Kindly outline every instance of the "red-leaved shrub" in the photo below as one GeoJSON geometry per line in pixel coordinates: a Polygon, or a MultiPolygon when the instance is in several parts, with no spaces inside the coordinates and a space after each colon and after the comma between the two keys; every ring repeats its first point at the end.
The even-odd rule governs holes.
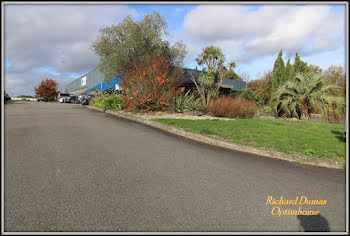
{"type": "Polygon", "coordinates": [[[222,96],[212,101],[208,106],[208,110],[213,116],[220,117],[235,118],[233,117],[240,118],[253,118],[256,112],[256,107],[254,102],[240,97],[234,98],[227,96],[222,96]]]}
{"type": "Polygon", "coordinates": [[[169,105],[170,99],[176,91],[178,78],[180,75],[178,70],[173,68],[171,61],[170,61],[160,53],[155,53],[145,56],[136,62],[137,67],[127,73],[123,86],[123,90],[127,93],[123,98],[125,102],[127,110],[138,112],[161,111],[165,111],[169,105]]]}

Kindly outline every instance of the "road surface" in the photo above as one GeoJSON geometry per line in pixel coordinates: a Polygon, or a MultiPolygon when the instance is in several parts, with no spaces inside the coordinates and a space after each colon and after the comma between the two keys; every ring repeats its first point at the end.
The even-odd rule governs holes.
{"type": "Polygon", "coordinates": [[[24,232],[58,231],[79,232],[91,231],[98,232],[138,231],[203,232],[211,231],[240,232],[260,232],[329,231],[344,232],[346,228],[346,171],[306,166],[213,147],[168,134],[140,124],[116,118],[107,114],[89,110],[78,104],[23,102],[9,102],[5,107],[5,160],[5,193],[4,198],[5,232],[19,231],[24,232]],[[326,200],[326,205],[277,205],[265,204],[269,196],[278,199],[291,200],[305,196],[309,200],[326,200]],[[299,210],[319,210],[318,216],[275,215],[279,210],[299,210]]]}

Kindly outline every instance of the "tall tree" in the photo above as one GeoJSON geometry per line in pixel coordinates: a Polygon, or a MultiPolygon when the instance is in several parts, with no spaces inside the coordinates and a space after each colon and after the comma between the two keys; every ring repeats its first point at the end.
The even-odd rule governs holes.
{"type": "Polygon", "coordinates": [[[35,87],[35,92],[38,97],[41,97],[45,99],[45,101],[54,100],[57,96],[58,83],[55,80],[46,78],[47,79],[42,80],[39,86],[37,87],[35,87]]]}
{"type": "Polygon", "coordinates": [[[291,66],[290,59],[289,57],[286,65],[286,71],[285,80],[287,81],[291,79],[294,73],[294,68],[292,64],[291,66]]]}
{"type": "Polygon", "coordinates": [[[95,41],[92,42],[91,46],[93,50],[99,57],[99,63],[96,68],[105,73],[106,80],[110,80],[116,75],[120,76],[122,83],[130,71],[135,70],[138,62],[148,58],[156,53],[161,53],[165,57],[167,61],[170,61],[172,66],[182,67],[183,60],[187,52],[185,45],[181,42],[177,42],[172,46],[163,37],[166,33],[167,24],[164,18],[157,12],[155,11],[151,14],[146,14],[140,22],[134,21],[131,16],[127,16],[123,21],[116,25],[107,26],[100,29],[100,34],[95,41]]]}
{"type": "Polygon", "coordinates": [[[212,99],[216,97],[219,93],[219,90],[222,84],[224,78],[225,78],[230,74],[232,74],[233,70],[236,66],[235,62],[231,62],[227,65],[225,65],[225,57],[223,53],[219,47],[209,46],[202,49],[201,53],[197,56],[196,61],[198,65],[202,67],[202,71],[197,81],[193,74],[191,74],[191,79],[194,83],[201,97],[202,101],[204,105],[208,105],[212,99]]]}
{"type": "Polygon", "coordinates": [[[282,51],[281,49],[276,60],[275,61],[273,69],[273,73],[272,84],[271,92],[274,93],[278,88],[285,80],[286,74],[286,69],[284,65],[284,62],[282,58],[282,51]]]}
{"type": "Polygon", "coordinates": [[[294,69],[294,74],[293,74],[294,76],[300,73],[303,74],[309,72],[309,67],[308,69],[307,63],[301,60],[299,55],[300,54],[296,53],[295,60],[293,65],[294,69]]]}

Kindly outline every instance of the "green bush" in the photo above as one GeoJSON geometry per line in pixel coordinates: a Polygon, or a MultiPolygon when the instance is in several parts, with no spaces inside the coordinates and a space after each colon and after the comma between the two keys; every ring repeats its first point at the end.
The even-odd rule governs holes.
{"type": "Polygon", "coordinates": [[[256,92],[249,88],[245,88],[239,92],[239,96],[244,98],[248,100],[254,101],[257,106],[260,106],[264,104],[264,100],[261,97],[261,96],[256,93],[256,92]]]}
{"type": "Polygon", "coordinates": [[[179,113],[186,112],[196,111],[202,109],[203,107],[202,103],[200,99],[196,94],[196,93],[190,90],[185,93],[187,94],[180,93],[173,96],[170,101],[169,108],[170,111],[179,113]]]}
{"type": "Polygon", "coordinates": [[[260,115],[274,116],[275,114],[271,107],[267,106],[260,106],[262,107],[258,107],[258,111],[260,115]]]}
{"type": "Polygon", "coordinates": [[[102,108],[102,104],[103,98],[101,97],[95,97],[91,99],[89,103],[89,105],[97,107],[102,108]]]}
{"type": "Polygon", "coordinates": [[[113,109],[117,111],[121,110],[123,106],[123,100],[121,96],[119,95],[111,95],[113,96],[106,97],[103,102],[103,105],[104,109],[113,109]]]}
{"type": "Polygon", "coordinates": [[[119,95],[113,95],[111,96],[106,97],[100,96],[102,97],[96,97],[91,99],[90,104],[92,106],[98,107],[107,110],[112,109],[118,111],[122,109],[124,105],[124,103],[122,97],[119,95]]]}

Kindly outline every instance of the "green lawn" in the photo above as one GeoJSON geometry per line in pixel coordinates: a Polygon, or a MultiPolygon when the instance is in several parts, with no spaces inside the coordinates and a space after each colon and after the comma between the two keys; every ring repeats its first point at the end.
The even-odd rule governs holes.
{"type": "Polygon", "coordinates": [[[210,120],[164,119],[160,118],[151,120],[165,124],[182,128],[187,131],[197,133],[217,139],[254,147],[261,147],[270,150],[275,150],[280,152],[305,156],[335,160],[345,161],[346,139],[344,131],[344,125],[315,122],[260,119],[210,120]]]}

